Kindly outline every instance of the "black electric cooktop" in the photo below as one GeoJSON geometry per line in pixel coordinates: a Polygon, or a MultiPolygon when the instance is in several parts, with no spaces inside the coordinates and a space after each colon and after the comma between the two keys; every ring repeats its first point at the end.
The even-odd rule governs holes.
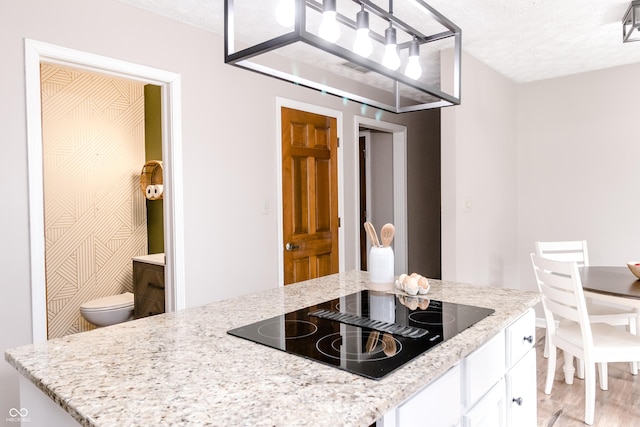
{"type": "Polygon", "coordinates": [[[229,334],[310,359],[369,378],[379,380],[418,356],[450,338],[493,313],[493,309],[365,290],[231,330],[229,334]]]}

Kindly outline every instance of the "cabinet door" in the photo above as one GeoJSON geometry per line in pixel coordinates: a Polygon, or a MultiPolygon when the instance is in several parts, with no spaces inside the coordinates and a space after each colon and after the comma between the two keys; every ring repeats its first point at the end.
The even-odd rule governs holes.
{"type": "Polygon", "coordinates": [[[463,403],[465,408],[469,408],[475,405],[476,402],[504,376],[505,368],[505,333],[501,332],[491,339],[481,347],[466,357],[462,362],[463,374],[463,403]]]}
{"type": "Polygon", "coordinates": [[[133,262],[134,282],[134,318],[140,318],[166,312],[165,311],[164,266],[156,265],[135,261],[133,262]]]}
{"type": "Polygon", "coordinates": [[[463,418],[463,427],[505,427],[506,411],[504,381],[501,379],[494,387],[477,402],[475,406],[466,413],[463,418]]]}
{"type": "Polygon", "coordinates": [[[506,375],[506,395],[507,415],[508,425],[513,426],[528,426],[535,427],[537,422],[536,370],[536,358],[535,349],[531,349],[506,375]]]}
{"type": "MultiPolygon", "coordinates": [[[[397,427],[421,427],[429,425],[438,426],[454,426],[459,424],[461,411],[461,379],[460,366],[456,365],[400,406],[397,410],[397,427]]],[[[387,427],[391,423],[387,423],[383,425],[387,427]]]]}

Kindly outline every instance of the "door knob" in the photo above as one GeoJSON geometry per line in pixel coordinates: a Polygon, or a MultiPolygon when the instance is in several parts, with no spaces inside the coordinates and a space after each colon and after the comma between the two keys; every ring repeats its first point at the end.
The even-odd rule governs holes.
{"type": "Polygon", "coordinates": [[[292,244],[289,242],[287,242],[285,246],[285,250],[288,251],[292,251],[299,248],[299,246],[297,245],[292,244]]]}

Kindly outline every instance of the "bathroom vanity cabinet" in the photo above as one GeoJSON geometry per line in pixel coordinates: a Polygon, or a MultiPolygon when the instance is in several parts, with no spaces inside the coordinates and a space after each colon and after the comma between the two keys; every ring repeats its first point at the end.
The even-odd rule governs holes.
{"type": "Polygon", "coordinates": [[[134,319],[160,314],[165,312],[164,259],[164,254],[155,254],[151,255],[143,256],[133,258],[134,296],[134,319]]]}

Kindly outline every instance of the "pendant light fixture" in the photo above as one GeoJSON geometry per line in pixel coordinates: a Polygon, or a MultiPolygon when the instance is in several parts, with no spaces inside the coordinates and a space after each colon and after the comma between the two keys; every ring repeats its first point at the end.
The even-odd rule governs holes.
{"type": "Polygon", "coordinates": [[[319,36],[332,43],[336,42],[340,36],[340,28],[336,19],[336,0],[323,0],[323,8],[322,21],[319,28],[319,36]]]}
{"type": "Polygon", "coordinates": [[[640,0],[632,0],[624,16],[622,21],[623,27],[623,42],[627,42],[640,41],[640,0]]]}
{"type": "Polygon", "coordinates": [[[409,45],[409,54],[408,61],[407,65],[405,69],[405,75],[410,78],[416,80],[420,78],[422,74],[422,69],[419,60],[420,49],[418,40],[414,38],[409,45]]]}
{"type": "Polygon", "coordinates": [[[295,0],[279,0],[275,10],[276,19],[279,24],[283,27],[293,27],[295,24],[295,0]]]}
{"type": "Polygon", "coordinates": [[[357,27],[356,32],[356,38],[353,47],[353,51],[359,55],[365,57],[369,57],[373,50],[372,40],[369,36],[369,13],[364,8],[363,4],[361,11],[356,14],[356,23],[357,27]]]}
{"type": "Polygon", "coordinates": [[[385,52],[382,61],[382,65],[390,69],[395,71],[400,67],[401,63],[400,58],[398,53],[396,29],[392,27],[391,21],[389,27],[385,31],[385,52]]]}
{"type": "Polygon", "coordinates": [[[224,0],[225,24],[225,62],[233,65],[340,97],[344,102],[355,101],[369,107],[399,113],[460,104],[461,29],[422,0],[388,0],[388,7],[383,6],[386,0],[280,0],[267,2],[251,0],[224,0]]]}

